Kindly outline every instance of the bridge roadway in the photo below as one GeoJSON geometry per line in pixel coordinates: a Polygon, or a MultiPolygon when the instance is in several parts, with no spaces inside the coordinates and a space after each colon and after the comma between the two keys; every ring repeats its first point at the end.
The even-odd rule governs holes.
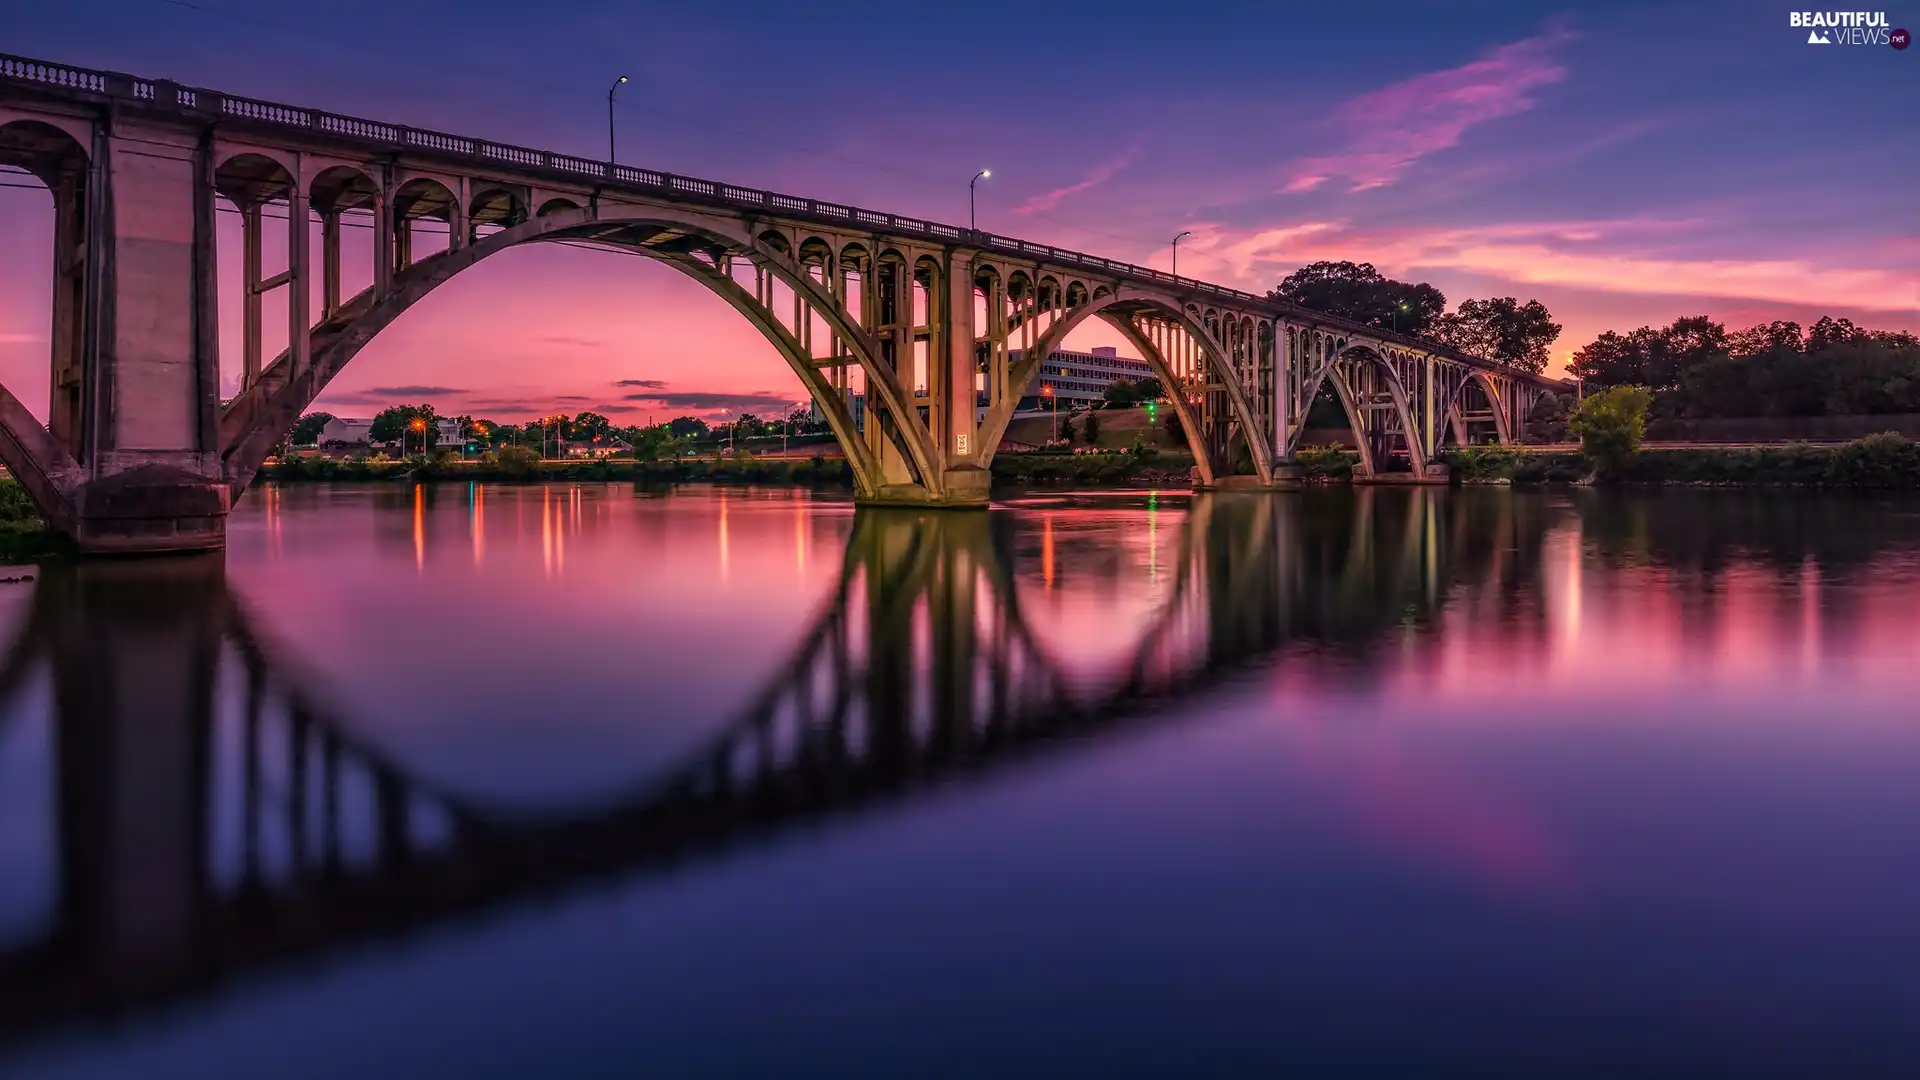
{"type": "Polygon", "coordinates": [[[1566,385],[1404,336],[1197,280],[1015,238],[841,204],[226,94],[170,82],[0,55],[0,160],[44,181],[54,200],[52,398],[45,426],[0,387],[0,456],[51,520],[90,550],[170,550],[220,546],[226,511],[294,421],[382,328],[467,267],[517,244],[562,242],[600,246],[660,260],[707,286],[762,331],[799,377],[846,451],[862,503],[984,506],[990,466],[1015,407],[1069,331],[1095,316],[1118,329],[1161,377],[1195,454],[1197,487],[1286,487],[1312,401],[1327,386],[1340,399],[1362,453],[1360,473],[1428,480],[1446,441],[1515,440],[1535,399],[1566,385]],[[240,293],[219,296],[214,217],[222,199],[242,217],[240,293]],[[221,402],[218,337],[223,301],[242,313],[241,393],[221,402]],[[372,264],[356,275],[343,272],[340,231],[351,220],[373,228],[372,264]],[[264,297],[285,288],[288,349],[264,356],[264,297]],[[268,228],[286,228],[287,269],[269,274],[262,261],[268,228]],[[448,247],[430,254],[415,241],[421,221],[444,223],[448,247]],[[865,414],[856,421],[847,395],[865,394],[865,414]],[[349,297],[343,282],[364,277],[372,283],[349,297]],[[283,207],[284,227],[264,211],[283,207]]]}
{"type": "Polygon", "coordinates": [[[423,781],[320,695],[293,659],[264,640],[227,589],[220,558],[51,565],[36,587],[27,622],[0,669],[0,705],[19,720],[19,692],[46,669],[52,687],[60,895],[52,925],[38,939],[0,951],[0,1058],[65,1025],[210,994],[247,976],[609,879],[632,881],[794,829],[816,827],[1191,713],[1195,700],[1296,645],[1335,650],[1366,663],[1382,639],[1436,613],[1457,584],[1497,587],[1540,553],[1543,522],[1459,512],[1461,499],[1424,491],[1363,491],[1332,510],[1236,493],[1200,497],[1185,521],[1171,593],[1114,670],[1077,675],[1028,630],[1013,577],[1005,517],[877,508],[858,513],[837,587],[783,666],[737,716],[685,761],[594,807],[549,817],[501,810],[423,781]],[[929,627],[925,652],[915,655],[915,625],[929,627]]]}

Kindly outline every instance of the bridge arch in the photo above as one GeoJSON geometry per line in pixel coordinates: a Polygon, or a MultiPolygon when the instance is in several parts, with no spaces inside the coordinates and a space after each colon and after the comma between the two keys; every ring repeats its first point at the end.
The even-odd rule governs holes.
{"type": "MultiPolygon", "coordinates": [[[[797,337],[760,298],[732,278],[728,258],[740,255],[799,295],[843,343],[864,374],[870,391],[894,417],[915,415],[893,372],[882,364],[873,337],[834,300],[824,284],[803,273],[793,261],[725,223],[691,211],[660,207],[604,206],[599,209],[564,210],[537,217],[425,259],[403,270],[385,296],[371,288],[347,305],[354,317],[313,330],[310,362],[303,371],[288,371],[290,357],[283,353],[269,374],[229,405],[221,421],[222,458],[234,493],[244,491],[272,446],[370,340],[413,305],[470,266],[506,248],[539,241],[582,240],[662,261],[700,281],[757,326],[788,362],[824,413],[847,456],[861,494],[872,496],[889,483],[882,461],[859,435],[848,404],[829,383],[797,337]],[[653,247],[646,242],[671,233],[674,243],[653,247]]],[[[886,434],[928,490],[937,492],[940,480],[934,451],[920,424],[886,424],[886,434]]],[[[423,215],[451,204],[424,201],[423,215]]],[[[437,193],[428,188],[421,197],[429,200],[437,193]]]]}
{"type": "Polygon", "coordinates": [[[1452,433],[1459,445],[1467,445],[1469,441],[1465,420],[1468,393],[1477,390],[1485,399],[1491,413],[1498,440],[1503,445],[1515,442],[1511,421],[1498,386],[1487,372],[1475,369],[1470,370],[1447,402],[1445,415],[1439,430],[1443,433],[1452,433]]]}
{"type": "MultiPolygon", "coordinates": [[[[1198,343],[1208,368],[1222,382],[1234,415],[1244,432],[1259,433],[1258,419],[1222,345],[1191,312],[1167,298],[1144,290],[1122,287],[1069,309],[1050,323],[1009,371],[1007,393],[986,419],[980,440],[985,460],[991,461],[1010,421],[1014,407],[1038,373],[1046,357],[1059,348],[1069,332],[1095,314],[1117,328],[1140,350],[1166,388],[1207,485],[1213,483],[1216,464],[1206,449],[1199,426],[1165,358],[1131,318],[1135,312],[1145,311],[1164,317],[1187,331],[1198,343]]],[[[1257,474],[1263,483],[1272,483],[1272,459],[1267,438],[1248,438],[1257,474]]]]}
{"type": "MultiPolygon", "coordinates": [[[[1358,446],[1363,474],[1374,475],[1379,471],[1368,427],[1362,412],[1363,403],[1357,399],[1363,389],[1371,393],[1371,388],[1356,385],[1364,374],[1376,377],[1389,396],[1389,404],[1398,420],[1414,473],[1423,476],[1428,463],[1418,436],[1408,393],[1392,363],[1377,347],[1364,343],[1349,343],[1345,338],[1327,339],[1316,334],[1316,339],[1327,351],[1327,359],[1309,375],[1303,400],[1311,402],[1318,392],[1322,382],[1330,380],[1341,403],[1358,446]]],[[[1289,436],[1286,456],[1291,457],[1306,429],[1303,425],[1289,436]]]]}

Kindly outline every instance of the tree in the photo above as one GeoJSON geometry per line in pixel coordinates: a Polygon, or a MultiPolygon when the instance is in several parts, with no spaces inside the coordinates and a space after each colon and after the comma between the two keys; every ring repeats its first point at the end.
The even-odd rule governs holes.
{"type": "Polygon", "coordinates": [[[1570,418],[1569,428],[1581,441],[1583,451],[1603,475],[1617,471],[1635,453],[1643,437],[1647,412],[1652,403],[1652,395],[1646,388],[1638,386],[1616,386],[1586,398],[1570,418]]]}
{"type": "Polygon", "coordinates": [[[1164,429],[1173,443],[1178,444],[1184,442],[1185,436],[1179,413],[1175,408],[1167,408],[1162,423],[1164,429]]]}
{"type": "Polygon", "coordinates": [[[606,416],[590,411],[586,411],[574,416],[569,426],[569,438],[579,441],[589,441],[610,439],[615,433],[611,422],[606,416]]]}
{"type": "Polygon", "coordinates": [[[1530,441],[1545,443],[1556,443],[1564,440],[1568,433],[1568,413],[1567,404],[1571,394],[1565,397],[1548,392],[1542,394],[1527,418],[1526,435],[1530,441]]]}
{"type": "Polygon", "coordinates": [[[1122,379],[1109,384],[1102,395],[1108,408],[1126,408],[1137,404],[1139,399],[1136,385],[1133,381],[1122,379]]]}
{"type": "Polygon", "coordinates": [[[1134,383],[1136,397],[1142,402],[1148,402],[1161,401],[1166,399],[1165,389],[1159,377],[1145,377],[1134,383]]]}
{"type": "Polygon", "coordinates": [[[1774,350],[1802,351],[1803,337],[1800,325],[1792,321],[1777,320],[1769,323],[1750,327],[1728,336],[1728,353],[1733,356],[1752,356],[1774,350]]]}
{"type": "Polygon", "coordinates": [[[1548,309],[1535,299],[1521,305],[1514,296],[1481,300],[1464,300],[1456,313],[1442,315],[1434,327],[1434,339],[1468,354],[1537,374],[1545,369],[1549,358],[1548,347],[1559,337],[1562,327],[1552,321],[1548,309]]]}
{"type": "Polygon", "coordinates": [[[709,430],[708,425],[704,420],[689,416],[683,416],[670,420],[667,424],[670,434],[679,438],[701,439],[707,436],[709,430]]]}
{"type": "Polygon", "coordinates": [[[1809,353],[1817,353],[1841,345],[1852,344],[1868,339],[1869,333],[1845,318],[1836,319],[1823,316],[1809,329],[1804,348],[1809,353]]]}
{"type": "Polygon", "coordinates": [[[326,425],[336,419],[333,414],[322,411],[302,415],[294,426],[291,435],[291,442],[295,445],[311,445],[316,444],[326,425]]]}
{"type": "Polygon", "coordinates": [[[1400,282],[1381,275],[1371,263],[1319,261],[1300,268],[1282,280],[1278,287],[1269,293],[1270,298],[1374,326],[1416,335],[1427,331],[1446,309],[1445,295],[1429,284],[1400,282]]]}
{"type": "Polygon", "coordinates": [[[1661,390],[1677,387],[1686,371],[1728,354],[1730,341],[1723,325],[1703,315],[1678,319],[1667,327],[1658,330],[1643,326],[1624,336],[1610,330],[1576,353],[1569,367],[1571,374],[1600,386],[1639,385],[1661,390]]]}
{"type": "Polygon", "coordinates": [[[1083,431],[1083,441],[1089,446],[1097,445],[1101,425],[1098,413],[1094,412],[1088,412],[1083,431]]]}
{"type": "Polygon", "coordinates": [[[391,406],[377,414],[369,428],[369,440],[375,443],[389,443],[420,438],[423,453],[431,448],[437,435],[437,416],[431,404],[391,406]],[[421,421],[423,430],[418,430],[413,426],[416,420],[421,421]]]}

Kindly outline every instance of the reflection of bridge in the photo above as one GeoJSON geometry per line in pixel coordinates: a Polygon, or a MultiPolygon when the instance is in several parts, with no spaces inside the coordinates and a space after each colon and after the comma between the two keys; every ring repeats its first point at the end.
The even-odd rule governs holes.
{"type": "Polygon", "coordinates": [[[1224,495],[1198,499],[1186,523],[1171,592],[1120,665],[1096,677],[1071,679],[1029,630],[1005,553],[1007,516],[864,509],[857,517],[838,586],[782,671],[696,754],[598,808],[556,820],[505,814],[422,783],[317,698],[228,597],[219,561],[49,566],[0,679],[1,705],[45,664],[51,671],[58,787],[59,908],[47,935],[0,958],[0,1035],[14,1039],[72,1019],[202,992],[233,976],[601,878],[656,870],[777,830],[815,824],[1147,724],[1295,642],[1355,650],[1442,602],[1453,567],[1482,570],[1517,545],[1515,535],[1479,535],[1434,492],[1360,492],[1355,497],[1293,502],[1224,495]]]}
{"type": "Polygon", "coordinates": [[[0,390],[0,456],[55,522],[95,548],[182,548],[218,545],[231,497],[246,488],[271,447],[370,339],[428,293],[487,256],[526,242],[577,242],[657,258],[711,288],[768,336],[831,422],[866,502],[984,504],[990,459],[1042,360],[1090,316],[1117,327],[1166,384],[1195,454],[1201,487],[1283,484],[1313,399],[1329,387],[1345,408],[1368,473],[1402,462],[1421,477],[1446,439],[1465,439],[1473,422],[1506,441],[1519,430],[1532,399],[1559,384],[1417,340],[1166,273],[991,234],[809,199],[226,95],[176,84],[0,56],[0,162],[39,176],[55,198],[54,395],[46,427],[0,390]],[[243,393],[220,406],[214,215],[218,198],[230,202],[243,219],[243,393]],[[348,296],[339,240],[343,224],[365,224],[375,235],[366,288],[348,296]],[[285,287],[289,348],[276,359],[262,355],[263,295],[285,287]],[[262,267],[265,206],[285,208],[288,268],[275,274],[262,267]],[[446,224],[447,250],[416,252],[414,227],[425,219],[446,224]],[[866,418],[857,424],[844,395],[865,392],[866,418]],[[317,223],[322,237],[317,260],[308,235],[317,223]]]}

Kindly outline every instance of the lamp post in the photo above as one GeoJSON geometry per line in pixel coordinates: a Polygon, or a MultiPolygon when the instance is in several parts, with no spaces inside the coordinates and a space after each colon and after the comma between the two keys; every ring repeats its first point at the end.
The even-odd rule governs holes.
{"type": "Polygon", "coordinates": [[[618,86],[629,81],[625,74],[619,76],[610,87],[608,94],[609,140],[609,155],[608,159],[610,166],[616,160],[615,153],[615,140],[614,99],[618,86]]]}
{"type": "Polygon", "coordinates": [[[426,443],[426,423],[424,419],[420,417],[415,417],[412,421],[410,426],[414,432],[421,434],[422,444],[422,455],[424,456],[427,450],[426,443]]]}
{"type": "Polygon", "coordinates": [[[1051,386],[1043,386],[1043,394],[1049,398],[1051,404],[1052,418],[1052,430],[1050,441],[1058,441],[1057,398],[1051,386]]]}
{"type": "Polygon", "coordinates": [[[1191,232],[1189,229],[1181,232],[1172,239],[1172,272],[1173,276],[1177,277],[1177,260],[1178,244],[1182,238],[1189,236],[1191,232]]]}
{"type": "Polygon", "coordinates": [[[975,218],[975,188],[979,179],[991,177],[990,169],[984,168],[974,175],[969,184],[969,231],[976,231],[975,218]]]}
{"type": "Polygon", "coordinates": [[[1408,311],[1408,305],[1404,301],[1397,304],[1393,317],[1394,323],[1394,332],[1398,332],[1397,324],[1399,315],[1408,311]]]}

